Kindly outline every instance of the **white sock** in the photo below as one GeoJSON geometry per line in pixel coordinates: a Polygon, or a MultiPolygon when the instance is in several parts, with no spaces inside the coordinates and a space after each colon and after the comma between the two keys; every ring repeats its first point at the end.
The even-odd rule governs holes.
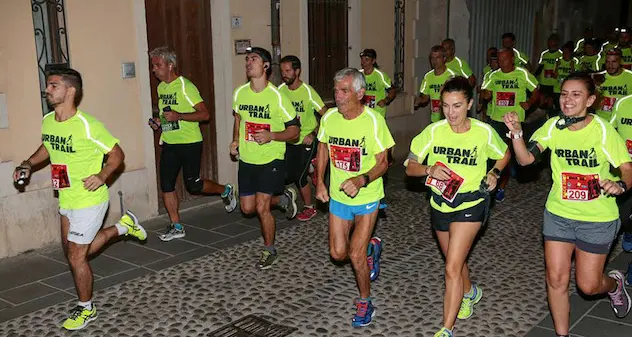
{"type": "Polygon", "coordinates": [[[83,307],[87,309],[88,310],[92,310],[92,301],[90,300],[86,302],[84,302],[78,301],[78,305],[83,307]]]}
{"type": "Polygon", "coordinates": [[[118,231],[118,235],[120,236],[124,235],[128,233],[128,228],[119,224],[120,223],[116,223],[115,225],[118,231]]]}

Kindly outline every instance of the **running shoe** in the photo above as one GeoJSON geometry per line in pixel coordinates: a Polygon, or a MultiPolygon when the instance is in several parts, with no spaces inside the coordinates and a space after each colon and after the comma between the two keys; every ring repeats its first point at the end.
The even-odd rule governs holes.
{"type": "Polygon", "coordinates": [[[126,227],[128,231],[125,235],[129,235],[134,237],[141,241],[146,240],[147,238],[147,233],[145,229],[140,225],[138,219],[132,212],[128,210],[121,218],[118,223],[122,226],[126,227]]]}
{"type": "Polygon", "coordinates": [[[622,247],[624,251],[628,252],[632,252],[632,233],[624,233],[623,236],[622,243],[622,247]]]}
{"type": "Polygon", "coordinates": [[[613,270],[608,273],[608,276],[614,279],[617,283],[617,289],[613,292],[609,292],[608,295],[610,298],[612,308],[615,314],[619,318],[624,318],[629,312],[631,308],[632,302],[628,293],[625,287],[625,279],[623,275],[619,270],[613,270]]]}
{"type": "Polygon", "coordinates": [[[352,327],[361,327],[369,325],[376,313],[375,309],[371,301],[364,300],[357,300],[355,304],[356,304],[356,312],[352,320],[352,327]]]}
{"type": "Polygon", "coordinates": [[[163,234],[159,235],[160,240],[167,242],[176,239],[185,237],[185,232],[184,228],[181,224],[177,224],[171,223],[167,228],[166,232],[163,234]]]}
{"type": "Polygon", "coordinates": [[[234,187],[230,184],[226,184],[225,191],[221,196],[225,204],[225,210],[229,213],[233,212],[236,209],[237,205],[237,200],[236,191],[234,187]]]}
{"type": "Polygon", "coordinates": [[[303,210],[295,217],[300,221],[308,221],[315,217],[317,214],[317,210],[313,207],[304,207],[303,210]]]}
{"type": "Polygon", "coordinates": [[[483,294],[482,290],[476,285],[472,283],[472,288],[474,292],[473,296],[471,297],[464,296],[457,316],[458,319],[466,319],[472,316],[473,310],[474,305],[478,303],[482,298],[483,294]]]}
{"type": "Polygon", "coordinates": [[[500,203],[504,201],[505,197],[505,193],[504,189],[500,188],[499,187],[496,193],[496,201],[500,203]]]}
{"type": "Polygon", "coordinates": [[[437,332],[434,336],[435,337],[453,337],[453,333],[449,330],[447,328],[443,327],[442,329],[437,332]]]}
{"type": "Polygon", "coordinates": [[[82,306],[78,305],[73,309],[72,309],[68,318],[64,322],[62,326],[68,330],[78,330],[83,328],[90,322],[97,318],[97,313],[95,305],[92,305],[92,311],[82,306]]]}
{"type": "Polygon", "coordinates": [[[278,262],[279,256],[277,252],[277,254],[273,254],[269,251],[265,249],[263,250],[262,250],[260,259],[258,263],[258,267],[262,270],[265,270],[270,268],[275,264],[278,262]]]}
{"type": "Polygon", "coordinates": [[[288,199],[288,204],[284,207],[286,214],[286,218],[289,220],[295,218],[298,212],[297,198],[298,194],[296,190],[291,187],[289,187],[284,189],[283,193],[288,199]]]}

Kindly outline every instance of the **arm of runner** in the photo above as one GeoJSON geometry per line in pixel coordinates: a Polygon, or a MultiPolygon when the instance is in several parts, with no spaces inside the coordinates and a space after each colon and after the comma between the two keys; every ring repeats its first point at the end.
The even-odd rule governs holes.
{"type": "Polygon", "coordinates": [[[539,64],[538,68],[535,70],[534,75],[535,77],[539,76],[542,71],[544,66],[541,64],[539,64]]]}
{"type": "Polygon", "coordinates": [[[30,178],[34,166],[37,166],[45,161],[49,159],[49,154],[47,150],[42,143],[38,148],[28,159],[24,161],[14,170],[14,174],[13,179],[15,183],[18,180],[21,172],[26,172],[26,178],[30,178]]]}
{"type": "MultiPolygon", "coordinates": [[[[528,150],[523,137],[521,136],[516,138],[512,138],[512,143],[517,162],[522,166],[526,166],[534,162],[535,158],[532,153],[528,150]]],[[[522,129],[519,120],[519,118],[516,112],[509,112],[503,116],[503,120],[505,124],[508,128],[511,134],[517,135],[522,133],[522,129]]],[[[543,148],[539,143],[535,146],[537,146],[542,153],[543,148]]]]}
{"type": "Polygon", "coordinates": [[[492,91],[486,89],[482,89],[481,92],[481,96],[483,99],[488,101],[491,100],[492,96],[492,91]]]}
{"type": "Polygon", "coordinates": [[[286,127],[283,131],[277,132],[270,132],[266,130],[261,129],[256,131],[255,138],[257,140],[259,140],[259,136],[263,136],[262,142],[260,144],[266,143],[272,140],[277,141],[285,142],[290,141],[297,139],[300,133],[300,127],[297,118],[293,124],[287,124],[293,121],[286,123],[286,127]],[[269,140],[268,137],[268,133],[269,135],[269,140]]]}
{"type": "Polygon", "coordinates": [[[525,111],[528,110],[538,102],[540,98],[540,96],[538,88],[537,88],[532,91],[532,94],[530,98],[527,102],[524,102],[520,103],[523,108],[525,111]]]}
{"type": "Polygon", "coordinates": [[[396,88],[391,85],[391,87],[387,89],[387,97],[377,103],[380,107],[385,107],[383,106],[388,105],[396,98],[397,92],[397,88],[396,88]]]}
{"type": "Polygon", "coordinates": [[[89,191],[95,191],[104,184],[111,175],[113,173],[122,165],[125,156],[123,151],[119,145],[115,144],[110,152],[107,153],[107,158],[106,162],[104,166],[99,173],[90,176],[82,179],[85,188],[89,191]]]}
{"type": "Polygon", "coordinates": [[[189,113],[180,113],[173,111],[164,112],[165,118],[169,121],[175,121],[180,120],[192,122],[197,122],[208,121],[210,117],[208,110],[205,105],[203,101],[194,106],[195,112],[189,113]]]}
{"type": "Polygon", "coordinates": [[[430,100],[430,96],[422,93],[420,93],[420,94],[415,100],[415,108],[420,108],[418,107],[423,106],[427,105],[430,100]]]}
{"type": "Polygon", "coordinates": [[[240,119],[240,115],[233,111],[234,120],[233,133],[233,141],[229,144],[230,154],[234,156],[238,155],[238,151],[237,149],[239,145],[239,141],[240,119]]]}
{"type": "Polygon", "coordinates": [[[329,202],[329,197],[328,192],[324,181],[325,173],[329,160],[329,151],[328,146],[325,142],[320,142],[317,152],[317,164],[316,171],[318,176],[317,180],[318,182],[316,188],[316,198],[324,202],[329,202]]]}
{"type": "Polygon", "coordinates": [[[473,73],[471,76],[469,76],[468,80],[470,84],[472,87],[476,87],[476,78],[473,73]]]}
{"type": "Polygon", "coordinates": [[[386,171],[388,167],[387,152],[388,154],[389,149],[376,154],[375,156],[376,160],[376,164],[367,172],[361,175],[347,179],[341,184],[340,189],[344,191],[347,195],[353,198],[357,195],[360,189],[364,186],[382,176],[386,171]],[[369,181],[365,181],[365,175],[369,176],[369,181]]]}
{"type": "Polygon", "coordinates": [[[557,59],[555,65],[553,74],[553,78],[556,78],[557,79],[559,75],[558,74],[558,68],[560,63],[559,59],[557,59]]]}
{"type": "Polygon", "coordinates": [[[606,179],[607,180],[600,180],[600,185],[602,189],[604,194],[612,196],[616,196],[622,194],[627,191],[632,184],[632,163],[628,162],[621,164],[618,168],[621,173],[621,180],[624,184],[606,179]]]}
{"type": "Polygon", "coordinates": [[[487,173],[486,178],[486,182],[488,186],[488,191],[494,190],[497,185],[498,179],[501,177],[494,172],[502,172],[509,162],[511,157],[511,152],[506,148],[504,156],[502,159],[496,161],[493,168],[487,173]]]}

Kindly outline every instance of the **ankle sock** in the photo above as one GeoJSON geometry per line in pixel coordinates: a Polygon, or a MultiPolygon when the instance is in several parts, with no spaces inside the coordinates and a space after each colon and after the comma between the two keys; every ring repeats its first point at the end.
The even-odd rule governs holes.
{"type": "Polygon", "coordinates": [[[280,195],[279,198],[278,206],[282,207],[286,207],[289,203],[289,199],[286,195],[282,194],[284,195],[280,195]]]}
{"type": "Polygon", "coordinates": [[[230,185],[226,184],[228,185],[225,185],[225,189],[224,191],[221,195],[222,198],[224,198],[228,197],[228,195],[230,191],[230,185]]]}
{"type": "Polygon", "coordinates": [[[273,254],[271,255],[276,255],[277,253],[276,249],[274,245],[270,245],[272,246],[265,246],[265,250],[266,250],[271,253],[273,254]]]}
{"type": "Polygon", "coordinates": [[[92,301],[90,300],[86,302],[84,302],[78,301],[77,303],[78,305],[83,307],[87,309],[88,310],[92,310],[92,301]]]}
{"type": "Polygon", "coordinates": [[[178,230],[183,230],[183,228],[182,224],[178,223],[173,223],[174,228],[178,230]]]}
{"type": "Polygon", "coordinates": [[[464,297],[469,298],[473,298],[475,294],[475,290],[474,287],[476,287],[472,284],[470,289],[469,292],[465,293],[464,296],[464,297]]]}
{"type": "Polygon", "coordinates": [[[115,226],[116,227],[118,231],[118,235],[120,236],[124,235],[128,233],[128,228],[118,223],[116,223],[115,226]]]}

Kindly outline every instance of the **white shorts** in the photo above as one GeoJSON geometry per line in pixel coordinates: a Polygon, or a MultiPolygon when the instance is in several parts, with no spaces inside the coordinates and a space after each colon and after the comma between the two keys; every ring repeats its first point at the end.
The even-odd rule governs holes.
{"type": "Polygon", "coordinates": [[[102,227],[104,218],[108,209],[109,201],[93,206],[80,209],[60,209],[58,213],[68,218],[70,226],[67,236],[67,240],[78,244],[91,244],[99,230],[102,227]]]}

